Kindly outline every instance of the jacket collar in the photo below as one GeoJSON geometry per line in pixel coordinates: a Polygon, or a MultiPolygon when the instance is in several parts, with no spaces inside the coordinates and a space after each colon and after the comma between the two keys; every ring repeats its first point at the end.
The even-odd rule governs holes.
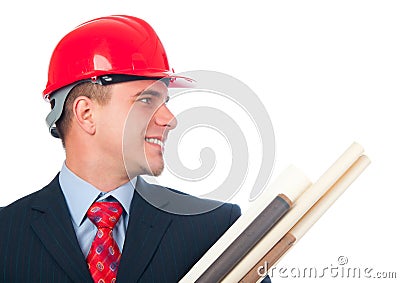
{"type": "Polygon", "coordinates": [[[157,197],[165,188],[146,183],[140,176],[138,176],[135,193],[131,205],[131,212],[122,255],[117,277],[119,282],[137,282],[146,269],[158,247],[161,240],[172,223],[172,215],[161,210],[157,207],[162,207],[168,204],[168,200],[162,199],[157,197]],[[148,201],[148,196],[155,196],[151,201],[155,206],[148,201]]]}
{"type": "Polygon", "coordinates": [[[57,175],[50,184],[41,190],[33,201],[31,208],[34,215],[31,227],[40,239],[45,247],[59,265],[74,282],[89,282],[92,280],[84,257],[79,246],[72,224],[70,216],[63,194],[62,194],[57,175]]]}

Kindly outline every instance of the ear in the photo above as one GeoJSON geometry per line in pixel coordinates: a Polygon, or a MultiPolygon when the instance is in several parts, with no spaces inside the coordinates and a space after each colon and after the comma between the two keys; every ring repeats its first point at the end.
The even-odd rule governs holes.
{"type": "Polygon", "coordinates": [[[89,98],[85,96],[79,96],[74,100],[73,107],[73,112],[76,120],[81,129],[87,133],[91,135],[95,134],[96,130],[96,125],[94,117],[95,109],[95,103],[89,98]]]}

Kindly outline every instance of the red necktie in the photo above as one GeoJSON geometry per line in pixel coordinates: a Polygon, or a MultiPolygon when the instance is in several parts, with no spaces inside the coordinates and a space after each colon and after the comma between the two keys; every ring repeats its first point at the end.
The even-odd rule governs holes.
{"type": "Polygon", "coordinates": [[[95,224],[98,229],[97,233],[93,241],[88,255],[86,260],[88,264],[90,272],[95,283],[114,283],[116,280],[119,262],[121,255],[120,251],[112,235],[113,228],[118,221],[122,213],[123,209],[119,202],[95,202],[89,209],[87,213],[88,218],[95,224]]]}

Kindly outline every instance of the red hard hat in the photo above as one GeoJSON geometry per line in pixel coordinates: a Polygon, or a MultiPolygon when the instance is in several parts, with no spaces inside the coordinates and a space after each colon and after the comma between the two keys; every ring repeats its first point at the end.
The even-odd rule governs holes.
{"type": "Polygon", "coordinates": [[[155,78],[170,77],[173,72],[170,68],[163,45],[152,27],[145,21],[135,17],[122,15],[116,15],[94,19],[80,25],[61,39],[54,51],[50,61],[48,73],[48,82],[46,88],[43,92],[43,97],[48,98],[54,91],[78,81],[106,75],[119,74],[155,78]]]}

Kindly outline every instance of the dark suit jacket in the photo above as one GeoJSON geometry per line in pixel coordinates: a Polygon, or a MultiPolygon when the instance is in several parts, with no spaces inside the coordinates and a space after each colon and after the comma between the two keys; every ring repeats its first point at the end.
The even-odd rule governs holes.
{"type": "MultiPolygon", "coordinates": [[[[156,208],[148,203],[138,192],[150,193],[159,207],[167,208],[175,202],[163,194],[171,189],[166,188],[146,183],[142,178],[138,178],[136,189],[132,202],[129,223],[117,278],[117,282],[125,282],[129,283],[138,282],[178,282],[212,245],[232,224],[240,216],[240,208],[236,205],[224,204],[209,212],[197,215],[188,216],[169,213],[156,208]]],[[[11,204],[0,211],[0,282],[92,282],[91,276],[75,235],[68,209],[59,185],[58,175],[50,184],[42,189],[11,204]]],[[[182,194],[185,198],[187,207],[201,206],[215,203],[182,194]]]]}

